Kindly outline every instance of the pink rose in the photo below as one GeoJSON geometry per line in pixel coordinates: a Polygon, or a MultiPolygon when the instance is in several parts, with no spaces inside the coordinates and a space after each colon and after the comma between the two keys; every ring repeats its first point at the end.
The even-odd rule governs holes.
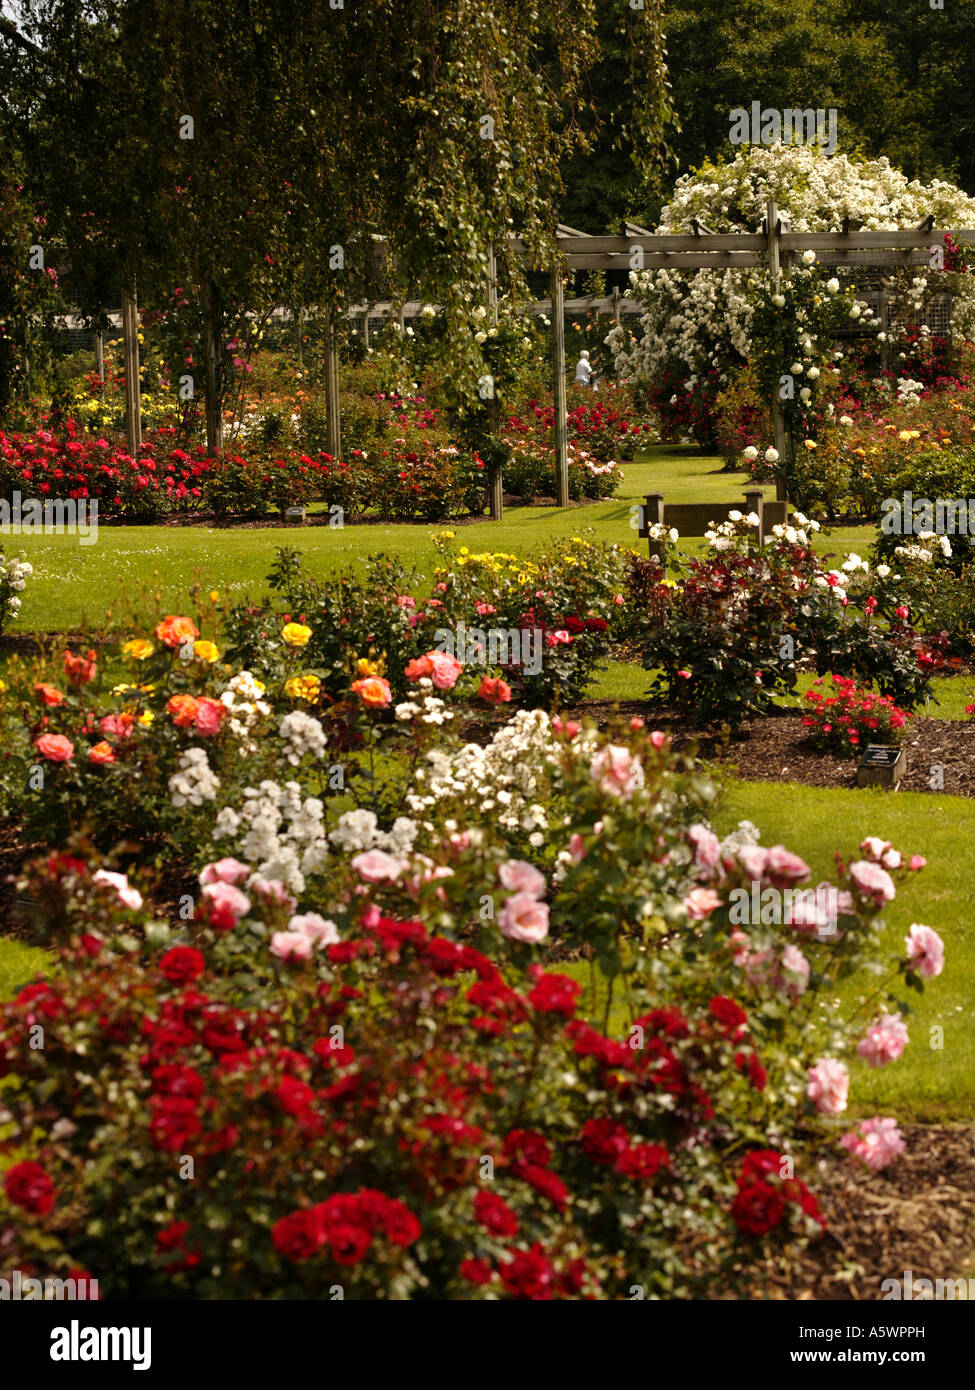
{"type": "Polygon", "coordinates": [[[905,1145],[894,1118],[875,1117],[861,1122],[858,1129],[843,1136],[840,1143],[853,1157],[862,1161],[873,1171],[878,1171],[905,1152],[905,1145]]]}
{"type": "Polygon", "coordinates": [[[758,845],[743,846],[739,851],[738,858],[748,877],[752,882],[761,883],[765,875],[766,865],[769,851],[758,845]]]}
{"type": "Polygon", "coordinates": [[[908,865],[909,871],[918,871],[922,869],[926,866],[926,859],[920,855],[915,855],[911,857],[908,865]]]}
{"type": "Polygon", "coordinates": [[[315,944],[310,937],[299,931],[280,931],[272,934],[270,945],[271,952],[283,960],[309,960],[315,944]]]}
{"type": "Polygon", "coordinates": [[[915,923],[910,926],[905,942],[908,960],[912,968],[925,978],[933,978],[941,973],[944,965],[945,951],[943,940],[933,929],[925,925],[915,923]]]}
{"type": "Polygon", "coordinates": [[[499,869],[499,878],[503,886],[511,893],[526,894],[540,899],[546,891],[546,880],[539,870],[525,861],[506,861],[499,869]]]}
{"type": "Polygon", "coordinates": [[[808,1073],[807,1097],[816,1104],[818,1112],[829,1115],[838,1115],[846,1109],[850,1079],[847,1069],[843,1063],[827,1057],[820,1060],[808,1073]]]}
{"type": "Polygon", "coordinates": [[[480,616],[486,616],[494,614],[497,610],[493,605],[479,601],[476,605],[476,613],[480,616]]]}
{"type": "Polygon", "coordinates": [[[431,677],[436,688],[442,690],[448,690],[454,687],[463,669],[462,663],[448,653],[434,652],[429,655],[431,667],[431,677]]]}
{"type": "Polygon", "coordinates": [[[281,880],[264,878],[255,874],[248,885],[249,890],[263,903],[272,907],[281,906],[293,911],[296,905],[296,900],[287,889],[281,880]]]}
{"type": "Polygon", "coordinates": [[[641,762],[626,748],[619,745],[608,745],[594,755],[591,765],[591,773],[593,778],[604,792],[627,799],[631,796],[634,790],[643,785],[643,772],[641,762]]]}
{"type": "Polygon", "coordinates": [[[862,841],[859,847],[862,853],[872,862],[880,862],[882,855],[891,847],[888,842],[876,836],[869,836],[862,841]]]}
{"type": "Polygon", "coordinates": [[[137,910],[143,906],[143,896],[133,887],[129,885],[126,875],[100,869],[93,876],[93,882],[105,884],[114,888],[120,901],[127,907],[133,910],[137,910]]]}
{"type": "Polygon", "coordinates": [[[398,879],[404,868],[403,863],[390,855],[377,849],[356,855],[351,861],[352,867],[366,883],[376,883],[398,879]]]}
{"type": "Polygon", "coordinates": [[[866,861],[859,861],[850,866],[850,877],[855,887],[862,896],[870,898],[878,907],[895,897],[895,886],[888,873],[880,865],[866,861]]]}
{"type": "Polygon", "coordinates": [[[548,935],[549,923],[549,906],[527,893],[521,892],[515,894],[506,901],[499,917],[499,926],[502,934],[513,940],[535,944],[541,941],[548,935]]]}
{"type": "Polygon", "coordinates": [[[808,877],[810,873],[809,866],[798,856],[790,852],[780,844],[767,850],[765,872],[770,882],[779,887],[788,887],[808,877]]]}
{"type": "Polygon", "coordinates": [[[586,852],[583,837],[578,833],[574,833],[570,836],[569,845],[569,854],[575,864],[579,864],[586,856],[586,852]]]}
{"type": "Polygon", "coordinates": [[[247,896],[232,884],[218,880],[203,886],[201,896],[207,904],[209,920],[213,926],[220,930],[231,930],[250,909],[251,904],[247,896]]]}
{"type": "Polygon", "coordinates": [[[687,837],[693,847],[694,853],[694,862],[697,868],[703,872],[710,873],[717,867],[720,857],[720,845],[717,837],[707,826],[696,824],[690,827],[687,832],[687,837]]]}
{"type": "Polygon", "coordinates": [[[683,900],[683,905],[689,917],[693,920],[704,920],[723,905],[723,900],[719,894],[710,888],[696,887],[683,900]]]}
{"type": "Polygon", "coordinates": [[[858,1055],[867,1061],[873,1068],[898,1059],[909,1039],[907,1028],[900,1014],[885,1014],[868,1028],[867,1032],[857,1047],[858,1055]]]}
{"type": "Polygon", "coordinates": [[[206,865],[199,875],[199,881],[201,885],[220,881],[233,884],[237,884],[244,880],[250,873],[250,867],[232,857],[226,857],[206,865]]]}
{"type": "Polygon", "coordinates": [[[303,934],[316,948],[339,942],[339,932],[334,922],[324,919],[317,913],[310,912],[292,916],[288,924],[288,932],[303,934]]]}
{"type": "Polygon", "coordinates": [[[784,949],[781,959],[782,976],[776,979],[776,987],[780,989],[784,988],[785,992],[796,999],[805,992],[808,985],[810,966],[808,961],[797,947],[791,944],[784,949]]]}
{"type": "Polygon", "coordinates": [[[663,731],[656,730],[651,732],[650,737],[650,742],[654,748],[659,749],[663,747],[667,740],[667,736],[663,731]]]}
{"type": "Polygon", "coordinates": [[[35,746],[43,757],[53,762],[68,762],[73,758],[74,747],[68,738],[62,735],[47,733],[40,736],[35,742],[35,746]]]}
{"type": "Polygon", "coordinates": [[[203,736],[210,737],[219,733],[222,719],[228,708],[220,702],[207,697],[201,697],[198,702],[195,717],[195,725],[198,732],[203,736]]]}

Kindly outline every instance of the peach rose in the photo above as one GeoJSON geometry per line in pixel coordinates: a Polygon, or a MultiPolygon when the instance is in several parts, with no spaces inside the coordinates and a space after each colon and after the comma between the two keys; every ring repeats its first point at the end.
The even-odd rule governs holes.
{"type": "Polygon", "coordinates": [[[74,747],[70,740],[64,736],[55,734],[43,734],[36,740],[34,745],[45,758],[53,762],[70,762],[73,756],[74,747]]]}
{"type": "Polygon", "coordinates": [[[190,728],[196,719],[198,710],[198,702],[196,698],[187,694],[178,694],[171,697],[167,704],[167,710],[170,714],[176,727],[183,728],[190,728]]]}
{"type": "Polygon", "coordinates": [[[351,690],[359,696],[368,708],[382,708],[387,706],[391,703],[392,695],[388,682],[385,678],[373,676],[358,680],[352,683],[351,690]]]}
{"type": "Polygon", "coordinates": [[[158,639],[166,646],[171,649],[181,648],[186,642],[194,640],[200,636],[199,631],[190,618],[182,616],[168,615],[156,625],[155,632],[158,639]]]}

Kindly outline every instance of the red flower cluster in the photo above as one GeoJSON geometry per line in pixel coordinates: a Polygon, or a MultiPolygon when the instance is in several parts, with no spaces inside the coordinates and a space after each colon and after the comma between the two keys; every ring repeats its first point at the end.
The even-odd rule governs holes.
{"type": "Polygon", "coordinates": [[[790,1205],[797,1206],[803,1214],[825,1230],[826,1225],[816,1198],[805,1183],[793,1177],[783,1177],[788,1160],[775,1150],[757,1150],[745,1155],[737,1181],[737,1193],[732,1208],[732,1215],[739,1229],[746,1234],[759,1237],[767,1234],[784,1222],[790,1205]]]}
{"type": "Polygon", "coordinates": [[[334,1195],[313,1207],[295,1211],[275,1222],[271,1234],[274,1246],[286,1259],[296,1262],[308,1259],[326,1247],[331,1258],[339,1265],[354,1265],[362,1260],[376,1238],[383,1238],[395,1247],[406,1248],[417,1240],[421,1233],[420,1224],[408,1207],[378,1191],[364,1188],[357,1193],[334,1195]]]}
{"type": "Polygon", "coordinates": [[[888,742],[905,724],[911,715],[897,706],[892,698],[857,686],[853,679],[832,674],[829,678],[834,694],[826,695],[818,689],[825,678],[819,678],[804,697],[812,709],[801,722],[811,730],[811,739],[821,746],[856,750],[864,741],[888,742]]]}

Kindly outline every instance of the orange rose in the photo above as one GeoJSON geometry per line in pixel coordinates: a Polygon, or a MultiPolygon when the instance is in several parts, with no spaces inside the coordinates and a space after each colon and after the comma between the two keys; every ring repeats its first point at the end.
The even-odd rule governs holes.
{"type": "Polygon", "coordinates": [[[107,764],[115,761],[115,754],[110,744],[104,740],[90,747],[89,754],[89,762],[96,764],[107,764]]]}
{"type": "Polygon", "coordinates": [[[181,648],[186,642],[194,640],[200,636],[199,631],[190,618],[181,616],[167,615],[155,628],[156,637],[166,646],[172,649],[181,648]]]}
{"type": "Polygon", "coordinates": [[[196,720],[199,704],[195,697],[185,694],[178,694],[171,697],[167,704],[167,711],[171,714],[175,727],[184,728],[192,726],[196,720]]]}
{"type": "Polygon", "coordinates": [[[83,657],[81,655],[75,656],[70,650],[66,650],[64,656],[64,667],[69,680],[73,684],[82,686],[94,679],[96,672],[96,652],[90,649],[83,657]]]}
{"type": "Polygon", "coordinates": [[[374,708],[386,707],[391,703],[392,697],[390,687],[386,679],[379,677],[369,677],[354,682],[351,686],[351,690],[359,695],[365,705],[374,708]]]}
{"type": "Polygon", "coordinates": [[[405,676],[408,682],[415,682],[425,677],[431,677],[433,670],[433,664],[429,653],[410,661],[405,668],[405,676]]]}
{"type": "Polygon", "coordinates": [[[51,707],[63,704],[65,697],[58,689],[48,684],[42,683],[37,683],[34,688],[36,693],[45,706],[51,707]]]}

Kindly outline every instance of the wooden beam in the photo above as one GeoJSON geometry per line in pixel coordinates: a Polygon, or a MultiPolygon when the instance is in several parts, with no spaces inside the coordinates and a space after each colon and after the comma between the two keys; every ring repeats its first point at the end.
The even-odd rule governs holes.
{"type": "Polygon", "coordinates": [[[122,302],[123,355],[125,382],[125,405],[127,444],[130,455],[136,456],[142,442],[141,395],[139,369],[138,318],[136,297],[123,288],[122,302]]]}
{"type": "MultiPolygon", "coordinates": [[[[934,229],[928,233],[916,228],[911,230],[876,230],[853,232],[845,234],[841,232],[791,232],[781,235],[780,242],[783,250],[825,249],[829,248],[854,249],[918,247],[944,243],[945,230],[934,229]]],[[[975,237],[975,231],[956,231],[950,233],[953,237],[965,240],[975,237]]]]}
{"type": "MultiPolygon", "coordinates": [[[[496,328],[498,324],[497,268],[494,247],[491,243],[488,253],[488,302],[490,324],[496,328]]],[[[497,465],[493,468],[489,490],[489,501],[491,520],[501,520],[503,516],[503,479],[501,466],[497,465]]],[[[500,416],[499,403],[495,388],[488,402],[489,427],[491,435],[497,444],[500,440],[500,416]]]]}
{"type": "MultiPolygon", "coordinates": [[[[779,455],[779,460],[776,472],[776,496],[778,501],[787,500],[784,472],[787,460],[787,436],[785,426],[784,412],[776,385],[773,389],[772,411],[774,431],[775,447],[779,455]]],[[[775,292],[778,292],[781,282],[779,217],[775,200],[769,199],[767,206],[767,232],[770,275],[775,292]]]]}
{"type": "Polygon", "coordinates": [[[551,274],[552,320],[552,349],[554,416],[554,448],[555,452],[557,505],[564,508],[569,504],[568,484],[567,429],[567,401],[565,376],[564,303],[562,271],[557,267],[551,274]]]}
{"type": "Polygon", "coordinates": [[[339,357],[337,339],[334,329],[331,310],[326,308],[323,313],[325,336],[325,356],[326,435],[327,451],[335,460],[341,458],[341,430],[339,376],[339,357]]]}

